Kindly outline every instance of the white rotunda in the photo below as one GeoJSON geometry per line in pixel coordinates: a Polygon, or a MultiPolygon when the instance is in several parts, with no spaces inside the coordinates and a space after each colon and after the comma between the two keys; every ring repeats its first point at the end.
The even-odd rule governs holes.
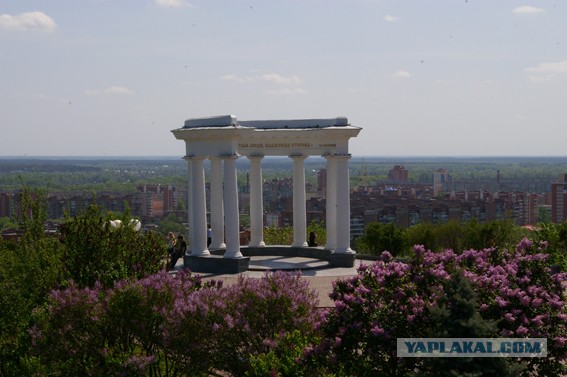
{"type": "Polygon", "coordinates": [[[347,118],[278,120],[238,120],[235,116],[227,115],[205,118],[195,118],[186,120],[183,127],[171,131],[177,139],[185,141],[186,149],[184,158],[188,163],[189,254],[185,259],[194,272],[240,272],[247,269],[249,259],[242,255],[240,244],[236,160],[242,156],[250,160],[250,243],[247,247],[260,248],[266,246],[263,239],[262,159],[266,156],[288,156],[293,162],[293,239],[292,248],[301,248],[307,246],[306,223],[306,205],[304,159],[310,156],[323,156],[326,160],[327,179],[326,206],[326,220],[327,242],[324,249],[328,251],[335,266],[353,265],[355,252],[350,248],[350,196],[348,162],[351,156],[348,147],[349,138],[357,136],[362,128],[349,125],[347,118]],[[207,247],[207,217],[204,162],[210,159],[210,221],[212,236],[211,246],[207,247]],[[213,262],[209,249],[225,249],[224,255],[213,262]]]}

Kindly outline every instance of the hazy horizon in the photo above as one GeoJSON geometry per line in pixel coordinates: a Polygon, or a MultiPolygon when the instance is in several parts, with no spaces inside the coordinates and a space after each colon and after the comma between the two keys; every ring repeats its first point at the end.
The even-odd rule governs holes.
{"type": "MultiPolygon", "coordinates": [[[[557,160],[567,163],[567,156],[491,156],[487,155],[469,156],[418,156],[414,155],[402,156],[384,156],[376,155],[372,156],[356,155],[351,155],[351,161],[374,160],[397,161],[414,161],[418,160],[422,161],[443,160],[441,161],[460,160],[553,160],[557,160]]],[[[0,160],[94,160],[122,160],[159,160],[163,159],[168,160],[183,160],[183,155],[173,156],[129,155],[120,155],[112,156],[108,155],[92,156],[35,156],[31,155],[27,156],[4,156],[0,155],[0,160]]],[[[290,157],[284,156],[274,156],[266,155],[263,159],[287,159],[290,157]]],[[[324,156],[310,155],[309,159],[324,159],[324,156]]],[[[239,156],[244,160],[247,156],[239,156]]]]}

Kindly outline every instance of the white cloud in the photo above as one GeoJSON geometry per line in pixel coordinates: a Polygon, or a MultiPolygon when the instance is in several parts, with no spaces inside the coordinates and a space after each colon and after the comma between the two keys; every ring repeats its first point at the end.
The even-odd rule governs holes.
{"type": "Polygon", "coordinates": [[[43,12],[26,12],[14,16],[7,14],[0,14],[0,29],[11,31],[23,31],[30,30],[44,32],[53,32],[57,29],[57,25],[54,20],[43,12]]]}
{"type": "Polygon", "coordinates": [[[536,67],[531,67],[524,69],[528,72],[548,74],[567,74],[567,60],[559,62],[547,62],[538,64],[536,67]]]}
{"type": "Polygon", "coordinates": [[[252,77],[248,76],[239,76],[232,74],[228,74],[221,77],[221,80],[229,81],[242,82],[252,82],[256,80],[252,77]]]}
{"type": "Polygon", "coordinates": [[[384,15],[384,20],[387,22],[395,22],[399,20],[399,17],[394,16],[390,15],[386,15],[385,17],[384,15]]]}
{"type": "Polygon", "coordinates": [[[105,93],[124,94],[134,94],[134,92],[128,88],[115,86],[111,86],[104,91],[105,93]]]}
{"type": "Polygon", "coordinates": [[[184,0],[154,0],[156,5],[163,7],[178,8],[187,7],[191,6],[191,4],[184,0]]]}
{"type": "Polygon", "coordinates": [[[531,74],[530,81],[537,82],[551,81],[558,76],[567,76],[567,60],[557,62],[548,62],[540,63],[534,67],[529,67],[524,70],[531,74]]]}
{"type": "Polygon", "coordinates": [[[265,74],[261,76],[261,80],[271,82],[282,85],[298,84],[302,82],[301,81],[298,77],[294,75],[287,77],[279,75],[279,74],[272,73],[270,74],[265,74]]]}
{"type": "Polygon", "coordinates": [[[88,95],[109,94],[126,94],[124,95],[134,94],[134,91],[124,87],[114,86],[112,86],[108,88],[103,90],[86,90],[84,93],[88,95]]]}
{"type": "Polygon", "coordinates": [[[410,78],[412,77],[411,73],[410,73],[406,71],[400,70],[396,72],[392,75],[392,77],[397,78],[410,78]]]}
{"type": "Polygon", "coordinates": [[[521,6],[513,9],[513,13],[520,14],[528,14],[543,13],[544,11],[543,9],[530,6],[521,6]]]}

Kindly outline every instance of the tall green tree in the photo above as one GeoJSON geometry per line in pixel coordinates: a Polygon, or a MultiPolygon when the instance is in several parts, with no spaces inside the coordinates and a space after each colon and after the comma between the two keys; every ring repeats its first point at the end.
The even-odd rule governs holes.
{"type": "Polygon", "coordinates": [[[61,279],[63,249],[58,239],[45,235],[44,226],[47,216],[44,194],[40,192],[32,193],[25,189],[22,193],[22,198],[20,210],[20,223],[23,229],[23,235],[20,241],[16,243],[0,242],[0,376],[22,376],[29,375],[34,359],[26,353],[31,343],[27,332],[31,325],[33,308],[43,305],[50,290],[58,287],[61,279]]]}
{"type": "MultiPolygon", "coordinates": [[[[462,270],[456,270],[451,276],[449,282],[444,287],[444,294],[440,294],[438,304],[430,308],[426,334],[427,338],[490,338],[498,332],[497,321],[483,318],[480,313],[478,300],[472,285],[469,280],[465,278],[462,270]]],[[[457,358],[447,357],[433,358],[424,359],[419,375],[426,377],[451,377],[464,376],[468,377],[485,376],[517,376],[525,368],[520,364],[509,364],[505,358],[483,358],[480,364],[477,359],[461,357],[457,358]]]]}
{"type": "Polygon", "coordinates": [[[378,255],[385,251],[387,251],[396,256],[401,255],[406,251],[407,244],[404,229],[393,224],[371,223],[365,229],[363,236],[358,238],[355,245],[355,249],[362,254],[378,255]]]}
{"type": "Polygon", "coordinates": [[[449,221],[446,223],[438,224],[435,229],[435,237],[438,243],[437,247],[448,248],[458,252],[462,250],[464,245],[465,228],[459,223],[455,221],[449,221]]]}
{"type": "Polygon", "coordinates": [[[187,225],[184,225],[175,214],[169,214],[165,219],[161,220],[159,224],[157,229],[160,234],[166,237],[168,233],[171,232],[178,234],[187,235],[188,231],[187,225]]]}
{"type": "Polygon", "coordinates": [[[407,228],[405,234],[408,246],[419,245],[423,245],[427,249],[431,250],[435,250],[439,247],[434,233],[435,225],[431,223],[427,222],[422,222],[407,228]]]}
{"type": "Polygon", "coordinates": [[[536,239],[540,241],[544,241],[548,243],[548,247],[546,251],[550,254],[550,262],[557,268],[563,271],[567,271],[567,221],[560,224],[547,223],[541,224],[540,228],[535,233],[536,239]]]}

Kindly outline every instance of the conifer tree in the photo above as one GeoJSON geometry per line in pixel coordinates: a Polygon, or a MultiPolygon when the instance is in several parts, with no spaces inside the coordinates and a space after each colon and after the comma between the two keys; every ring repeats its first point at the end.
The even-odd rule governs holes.
{"type": "MultiPolygon", "coordinates": [[[[430,323],[427,330],[429,338],[489,338],[494,337],[498,334],[497,321],[483,319],[480,313],[476,295],[469,280],[464,277],[462,270],[456,270],[444,286],[445,294],[440,299],[437,306],[430,308],[430,323]]],[[[469,377],[486,376],[517,376],[524,369],[522,365],[503,358],[459,357],[437,357],[424,359],[418,375],[423,376],[449,377],[464,376],[469,377]]]]}

